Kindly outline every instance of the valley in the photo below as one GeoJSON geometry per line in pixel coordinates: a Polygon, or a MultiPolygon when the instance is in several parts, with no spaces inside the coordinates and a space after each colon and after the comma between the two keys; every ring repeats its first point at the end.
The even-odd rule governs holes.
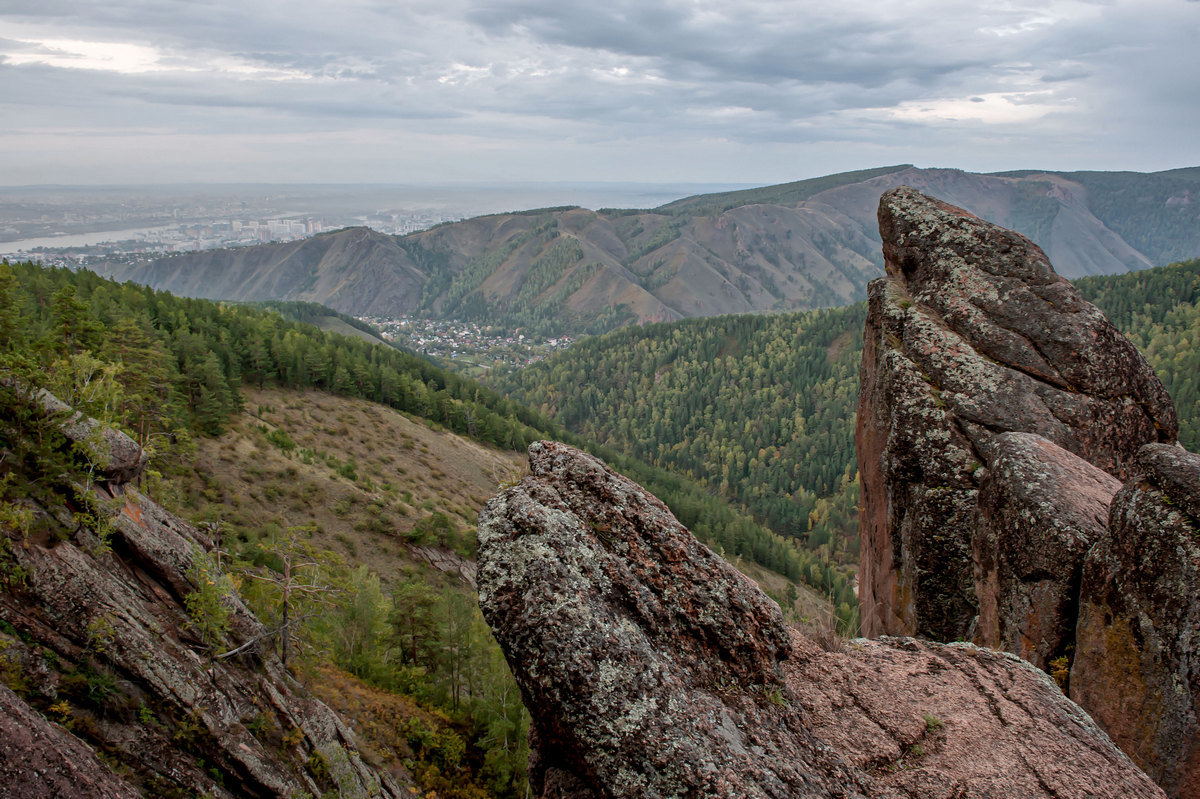
{"type": "Polygon", "coordinates": [[[883,272],[874,207],[884,190],[904,183],[937,195],[982,217],[1029,235],[1066,277],[1123,273],[1200,255],[1200,235],[1192,196],[1200,185],[1200,168],[1153,173],[1025,172],[985,174],[897,165],[766,187],[684,198],[652,209],[587,209],[573,205],[471,218],[400,237],[356,227],[285,244],[179,255],[134,263],[93,263],[99,272],[189,296],[246,301],[289,299],[316,302],[355,316],[398,317],[402,315],[499,327],[547,337],[601,333],[629,324],[738,313],[795,311],[844,305],[864,298],[866,283],[883,272]]]}
{"type": "MultiPolygon", "coordinates": [[[[527,473],[524,448],[537,439],[556,439],[592,452],[660,497],[685,526],[755,581],[782,610],[782,618],[829,647],[860,630],[858,595],[860,481],[852,448],[865,308],[862,303],[816,310],[708,315],[629,326],[564,344],[581,331],[607,326],[578,315],[543,317],[546,291],[570,304],[574,257],[583,211],[572,209],[476,220],[474,224],[515,230],[502,250],[454,267],[424,252],[443,293],[428,301],[419,293],[412,329],[455,352],[460,338],[493,358],[457,374],[382,341],[368,324],[305,299],[257,297],[263,307],[180,298],[131,283],[119,285],[91,273],[6,264],[0,272],[0,356],[6,371],[129,433],[152,457],[134,488],[195,526],[194,567],[172,585],[194,586],[179,596],[181,644],[213,660],[250,642],[221,620],[221,606],[243,602],[265,628],[261,655],[284,666],[358,729],[367,768],[388,770],[404,783],[445,797],[520,796],[526,784],[525,713],[507,665],[475,604],[477,518],[489,498],[527,473]],[[487,319],[530,324],[498,352],[487,319]],[[480,290],[504,286],[524,304],[479,305],[480,290]],[[505,272],[523,248],[538,251],[522,278],[505,272]],[[285,613],[283,596],[296,584],[313,594],[285,613]],[[448,307],[478,320],[450,323],[434,317],[448,307]]],[[[30,624],[19,585],[59,539],[77,548],[108,536],[105,510],[67,482],[45,481],[65,456],[89,464],[87,451],[56,444],[46,421],[30,418],[8,382],[0,466],[5,539],[0,566],[11,592],[0,610],[6,684],[36,712],[50,713],[52,695],[31,686],[28,669],[49,668],[49,686],[85,673],[94,681],[127,679],[129,665],[97,650],[56,671],[43,653],[59,647],[30,624]],[[84,504],[75,527],[62,523],[84,504]]],[[[1200,439],[1200,353],[1200,262],[1081,279],[1078,285],[1142,351],[1178,404],[1181,442],[1194,449],[1200,439]]],[[[104,718],[122,712],[124,735],[138,737],[133,695],[106,690],[102,698],[71,693],[58,715],[108,757],[133,763],[131,777],[148,786],[163,775],[105,736],[104,718]]],[[[286,244],[319,271],[387,272],[387,257],[412,254],[413,242],[347,231],[374,255],[350,268],[335,265],[356,250],[350,240],[286,244]]],[[[799,203],[858,184],[838,180],[681,201],[688,212],[721,215],[747,207],[746,200],[799,203]]],[[[294,765],[284,710],[240,722],[310,779],[328,780],[330,771],[294,765]]],[[[241,769],[222,748],[192,743],[189,755],[201,759],[190,784],[241,769]]],[[[154,697],[162,725],[154,735],[184,735],[191,709],[154,697]]],[[[641,213],[612,213],[609,222],[619,229],[641,213]]],[[[662,247],[682,230],[657,223],[662,247]]],[[[128,544],[118,535],[113,564],[125,562],[128,544]]],[[[280,252],[264,248],[250,259],[268,265],[280,252]]],[[[446,225],[443,237],[467,235],[446,225]]],[[[407,272],[420,284],[423,266],[407,272]]]]}
{"type": "MultiPolygon", "coordinates": [[[[366,767],[393,772],[401,782],[448,797],[520,795],[524,784],[525,740],[520,697],[474,602],[475,518],[486,499],[522,473],[525,436],[567,435],[538,414],[354,329],[352,339],[290,320],[302,317],[352,327],[333,313],[296,303],[271,311],[180,299],[131,285],[118,286],[89,273],[7,264],[0,267],[0,303],[4,311],[0,356],[7,374],[50,388],[79,408],[137,435],[121,446],[150,454],[149,463],[123,471],[105,487],[79,488],[46,475],[89,474],[89,450],[62,445],[54,434],[55,417],[31,417],[14,382],[4,383],[2,545],[0,567],[7,592],[0,606],[5,681],[17,699],[56,718],[126,769],[126,778],[161,794],[169,785],[223,795],[221,785],[241,778],[238,756],[203,736],[219,722],[155,688],[54,697],[58,687],[83,672],[97,685],[139,684],[138,668],[100,648],[81,656],[29,620],[44,611],[22,586],[45,569],[42,553],[92,552],[96,569],[167,568],[139,565],[141,541],[111,528],[110,492],[129,497],[123,515],[183,534],[174,556],[193,565],[164,573],[177,605],[154,611],[177,626],[163,646],[193,647],[201,661],[246,651],[291,671],[360,730],[366,767]],[[138,753],[137,742],[165,734],[198,768],[173,778],[138,753]],[[102,719],[124,713],[119,739],[110,739],[102,719]],[[33,688],[26,670],[43,669],[45,690],[33,688]],[[65,526],[61,519],[82,502],[86,512],[65,526]],[[254,611],[253,622],[228,610],[241,605],[254,611]]],[[[651,485],[777,598],[793,621],[832,634],[850,612],[833,606],[813,557],[682,478],[614,453],[610,456],[651,485]],[[796,583],[811,579],[821,594],[796,583]]],[[[292,778],[326,784],[340,773],[340,754],[318,738],[296,739],[287,703],[272,710],[245,711],[234,740],[258,739],[292,778]],[[318,755],[299,763],[295,748],[307,739],[318,755]]],[[[231,679],[242,679],[241,661],[231,661],[231,679]]]]}

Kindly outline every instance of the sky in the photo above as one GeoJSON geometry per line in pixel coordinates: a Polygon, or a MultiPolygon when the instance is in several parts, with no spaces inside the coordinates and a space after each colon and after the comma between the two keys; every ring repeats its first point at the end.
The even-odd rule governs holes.
{"type": "Polygon", "coordinates": [[[902,163],[983,171],[1029,168],[1152,171],[1200,164],[1200,3],[1196,0],[1009,0],[1005,2],[832,0],[321,0],[0,0],[0,185],[210,182],[454,183],[459,182],[683,182],[776,183],[867,167],[902,163]]]}

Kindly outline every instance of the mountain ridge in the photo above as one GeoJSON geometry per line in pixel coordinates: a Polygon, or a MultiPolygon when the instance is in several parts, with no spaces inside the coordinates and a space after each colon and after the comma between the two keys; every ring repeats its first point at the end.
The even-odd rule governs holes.
{"type": "Polygon", "coordinates": [[[481,216],[397,238],[362,228],[348,228],[297,242],[172,256],[138,264],[101,266],[101,272],[186,295],[229,300],[299,300],[317,302],[352,315],[395,316],[409,314],[526,328],[545,333],[597,333],[627,324],[734,313],[809,309],[842,305],[865,298],[865,283],[883,273],[873,211],[882,192],[903,184],[934,194],[981,217],[1030,236],[1067,277],[1128,272],[1200,254],[1200,204],[1200,167],[1151,173],[1025,171],[990,174],[896,165],[759,188],[684,198],[653,209],[588,209],[572,206],[481,216]]]}

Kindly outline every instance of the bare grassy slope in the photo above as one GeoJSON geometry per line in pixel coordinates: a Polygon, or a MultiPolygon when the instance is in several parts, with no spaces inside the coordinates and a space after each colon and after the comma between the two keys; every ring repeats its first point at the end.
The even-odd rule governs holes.
{"type": "MultiPolygon", "coordinates": [[[[388,583],[408,565],[448,571],[460,584],[474,579],[474,531],[479,512],[490,497],[528,471],[524,454],[491,449],[376,404],[311,391],[245,390],[245,409],[221,438],[199,440],[192,472],[181,483],[189,506],[204,517],[224,522],[226,534],[267,538],[272,529],[311,524],[313,544],[343,554],[349,563],[366,565],[388,583]]],[[[828,601],[808,588],[740,558],[733,563],[784,607],[787,617],[804,627],[831,628],[833,619],[828,601]]]]}
{"type": "Polygon", "coordinates": [[[271,526],[313,525],[315,543],[368,566],[386,579],[415,557],[404,543],[442,544],[470,555],[477,512],[501,483],[516,479],[524,465],[521,455],[488,448],[376,404],[314,392],[271,389],[245,391],[245,409],[221,438],[199,440],[193,472],[186,482],[190,505],[210,518],[223,520],[231,532],[262,536],[271,526]],[[433,514],[443,514],[447,524],[437,527],[433,514]]]}

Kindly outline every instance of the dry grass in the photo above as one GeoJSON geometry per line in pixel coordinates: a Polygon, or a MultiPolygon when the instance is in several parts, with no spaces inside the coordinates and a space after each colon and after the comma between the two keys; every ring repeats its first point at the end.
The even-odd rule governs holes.
{"type": "Polygon", "coordinates": [[[822,635],[837,629],[837,622],[832,605],[827,599],[805,585],[795,583],[796,599],[788,606],[786,600],[789,581],[784,576],[741,558],[731,561],[736,568],[755,582],[779,604],[786,620],[811,637],[822,635]]]}
{"type": "Polygon", "coordinates": [[[232,530],[265,538],[273,530],[311,524],[314,544],[344,554],[351,562],[369,565],[386,583],[407,559],[402,541],[435,513],[445,514],[457,540],[471,540],[479,510],[502,483],[515,479],[524,467],[524,455],[489,448],[372,403],[315,392],[246,389],[244,410],[221,438],[200,440],[192,474],[184,478],[192,509],[207,518],[223,520],[232,530]]]}
{"type": "MultiPolygon", "coordinates": [[[[375,404],[316,392],[245,389],[245,409],[222,438],[200,440],[194,471],[184,481],[194,509],[207,518],[224,520],[229,527],[267,537],[272,530],[312,524],[315,545],[343,554],[350,563],[368,565],[387,585],[410,559],[403,543],[413,530],[440,513],[459,536],[472,537],[479,510],[502,484],[516,480],[526,468],[524,455],[486,447],[375,404]],[[290,451],[279,446],[277,430],[296,444],[290,451]],[[354,480],[347,476],[346,464],[353,464],[354,480]]],[[[783,608],[785,619],[811,634],[837,629],[829,601],[803,585],[796,585],[796,600],[783,608]]],[[[751,562],[736,559],[733,564],[783,606],[787,604],[789,580],[751,562]]]]}

